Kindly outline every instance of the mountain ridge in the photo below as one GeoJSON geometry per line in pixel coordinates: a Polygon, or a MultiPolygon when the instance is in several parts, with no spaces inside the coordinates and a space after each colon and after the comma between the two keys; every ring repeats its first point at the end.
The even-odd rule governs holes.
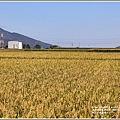
{"type": "Polygon", "coordinates": [[[4,46],[8,45],[8,41],[19,41],[23,43],[24,44],[29,44],[32,49],[36,44],[38,44],[43,48],[48,48],[53,44],[46,43],[35,39],[21,34],[14,32],[10,32],[1,28],[0,29],[0,33],[1,35],[3,32],[4,36],[3,35],[4,42],[4,46]]]}

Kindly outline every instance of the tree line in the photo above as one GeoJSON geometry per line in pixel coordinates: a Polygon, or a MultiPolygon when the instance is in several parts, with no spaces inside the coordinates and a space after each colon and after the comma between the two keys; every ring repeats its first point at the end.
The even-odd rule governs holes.
{"type": "MultiPolygon", "coordinates": [[[[29,44],[24,44],[22,45],[23,49],[31,49],[31,48],[29,44]]],[[[56,45],[52,45],[48,48],[52,49],[56,48],[60,48],[61,47],[56,45]]],[[[37,49],[41,49],[41,46],[38,44],[37,44],[32,48],[37,49]]],[[[5,49],[9,48],[8,47],[8,45],[4,46],[5,49]]]]}
{"type": "MultiPolygon", "coordinates": [[[[29,44],[23,44],[23,49],[30,49],[31,48],[29,44]]],[[[36,44],[33,48],[37,49],[41,49],[41,46],[38,44],[36,44]]]]}

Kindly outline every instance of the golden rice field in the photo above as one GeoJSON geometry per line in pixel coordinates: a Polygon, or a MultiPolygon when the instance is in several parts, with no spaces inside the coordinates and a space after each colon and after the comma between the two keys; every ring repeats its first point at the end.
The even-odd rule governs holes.
{"type": "Polygon", "coordinates": [[[120,53],[106,53],[84,52],[53,52],[47,51],[49,52],[22,51],[16,52],[18,51],[6,52],[1,50],[0,53],[0,117],[5,118],[93,118],[120,118],[120,53]],[[111,109],[103,112],[103,113],[99,110],[95,113],[92,108],[96,108],[101,106],[102,110],[106,107],[111,109]],[[114,111],[111,107],[116,107],[114,111]],[[105,113],[107,111],[109,112],[105,113]]]}

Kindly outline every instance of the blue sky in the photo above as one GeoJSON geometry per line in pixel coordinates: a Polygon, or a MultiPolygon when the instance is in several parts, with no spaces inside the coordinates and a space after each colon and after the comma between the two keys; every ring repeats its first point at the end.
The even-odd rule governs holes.
{"type": "Polygon", "coordinates": [[[79,46],[84,47],[113,47],[120,46],[120,2],[0,2],[0,27],[8,31],[20,33],[29,37],[31,37],[41,41],[62,46],[77,47],[79,46]]]}

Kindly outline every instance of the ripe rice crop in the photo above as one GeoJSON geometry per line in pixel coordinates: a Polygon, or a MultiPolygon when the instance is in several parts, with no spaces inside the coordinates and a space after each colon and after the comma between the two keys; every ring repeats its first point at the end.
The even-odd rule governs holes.
{"type": "Polygon", "coordinates": [[[5,118],[89,118],[93,117],[98,118],[120,118],[120,53],[98,53],[90,52],[92,53],[86,52],[52,52],[48,51],[44,52],[37,52],[33,51],[5,52],[0,51],[0,117],[5,118]],[[103,106],[112,107],[117,107],[117,111],[113,111],[112,109],[107,113],[100,113],[100,112],[93,114],[93,107],[105,107],[103,106]]]}

